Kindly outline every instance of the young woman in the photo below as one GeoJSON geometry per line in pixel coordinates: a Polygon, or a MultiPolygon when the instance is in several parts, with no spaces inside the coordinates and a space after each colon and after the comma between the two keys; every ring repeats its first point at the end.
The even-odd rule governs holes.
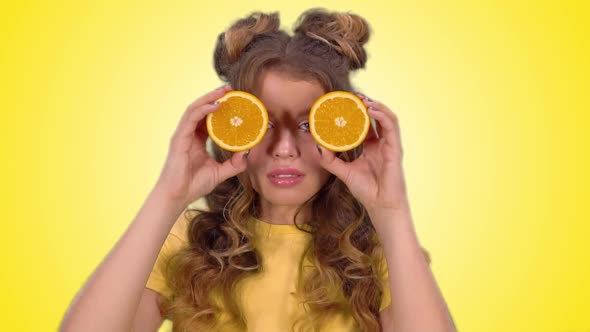
{"type": "Polygon", "coordinates": [[[344,331],[454,331],[452,320],[429,267],[429,257],[419,244],[412,223],[402,168],[402,151],[397,118],[386,106],[361,95],[377,125],[376,131],[357,149],[337,154],[319,147],[309,132],[307,117],[313,102],[327,92],[337,90],[353,91],[349,78],[350,71],[364,67],[367,56],[363,47],[369,38],[369,26],[361,17],[347,13],[333,13],[315,8],[302,14],[292,35],[280,30],[278,14],[255,13],[236,22],[218,38],[215,54],[215,67],[219,77],[230,84],[211,92],[189,105],[171,140],[167,159],[158,182],[129,228],[74,301],[62,323],[61,331],[156,331],[165,318],[172,319],[174,331],[274,331],[307,330],[344,331]],[[251,92],[261,100],[269,112],[269,129],[261,143],[247,152],[229,153],[212,144],[212,155],[206,149],[207,133],[203,122],[206,115],[218,109],[214,101],[232,89],[251,92]],[[198,209],[189,204],[200,198],[205,198],[205,207],[198,209]]]}

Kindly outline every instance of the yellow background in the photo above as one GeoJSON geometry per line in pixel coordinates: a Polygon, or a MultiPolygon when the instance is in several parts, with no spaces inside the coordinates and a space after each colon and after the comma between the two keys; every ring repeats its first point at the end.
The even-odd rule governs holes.
{"type": "Polygon", "coordinates": [[[361,14],[372,24],[373,34],[368,46],[369,59],[366,70],[353,75],[358,89],[396,109],[401,123],[405,168],[414,219],[420,240],[433,256],[432,268],[460,331],[541,331],[590,332],[589,169],[590,10],[587,2],[511,1],[395,1],[387,4],[367,1],[292,1],[281,4],[276,1],[216,1],[200,2],[105,1],[89,4],[79,1],[32,2],[24,1],[0,4],[1,210],[1,331],[55,331],[72,298],[126,229],[157,179],[165,159],[169,140],[183,111],[192,100],[221,84],[211,65],[215,37],[235,19],[255,10],[280,10],[284,28],[289,28],[302,10],[317,5],[361,14]]]}

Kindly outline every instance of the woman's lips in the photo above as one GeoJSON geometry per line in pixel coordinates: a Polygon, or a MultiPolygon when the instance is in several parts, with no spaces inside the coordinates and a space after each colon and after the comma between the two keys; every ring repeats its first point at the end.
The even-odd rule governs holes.
{"type": "Polygon", "coordinates": [[[279,168],[270,172],[268,175],[270,182],[277,186],[282,187],[290,187],[296,185],[302,181],[304,177],[304,173],[294,168],[279,168]]]}

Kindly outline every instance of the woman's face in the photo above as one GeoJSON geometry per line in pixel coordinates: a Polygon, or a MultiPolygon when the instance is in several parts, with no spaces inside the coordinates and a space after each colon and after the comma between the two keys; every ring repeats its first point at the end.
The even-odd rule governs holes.
{"type": "Polygon", "coordinates": [[[298,207],[319,191],[331,174],[319,165],[319,154],[315,141],[309,132],[308,116],[311,107],[316,100],[326,92],[318,82],[294,79],[289,74],[275,71],[265,71],[261,77],[261,84],[257,96],[266,107],[269,115],[269,128],[262,141],[251,150],[247,159],[247,172],[254,189],[260,195],[262,210],[279,206],[288,207],[298,207]]]}

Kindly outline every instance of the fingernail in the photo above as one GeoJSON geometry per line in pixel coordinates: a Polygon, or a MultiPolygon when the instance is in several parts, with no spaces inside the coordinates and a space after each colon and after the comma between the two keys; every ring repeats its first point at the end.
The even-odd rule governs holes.
{"type": "Polygon", "coordinates": [[[249,150],[245,152],[243,156],[243,159],[247,159],[248,156],[250,152],[250,150],[249,150]]]}
{"type": "Polygon", "coordinates": [[[219,101],[214,101],[208,104],[212,105],[218,105],[219,103],[219,101]]]}
{"type": "Polygon", "coordinates": [[[316,144],[317,149],[320,155],[322,155],[322,150],[320,146],[316,144]]]}

